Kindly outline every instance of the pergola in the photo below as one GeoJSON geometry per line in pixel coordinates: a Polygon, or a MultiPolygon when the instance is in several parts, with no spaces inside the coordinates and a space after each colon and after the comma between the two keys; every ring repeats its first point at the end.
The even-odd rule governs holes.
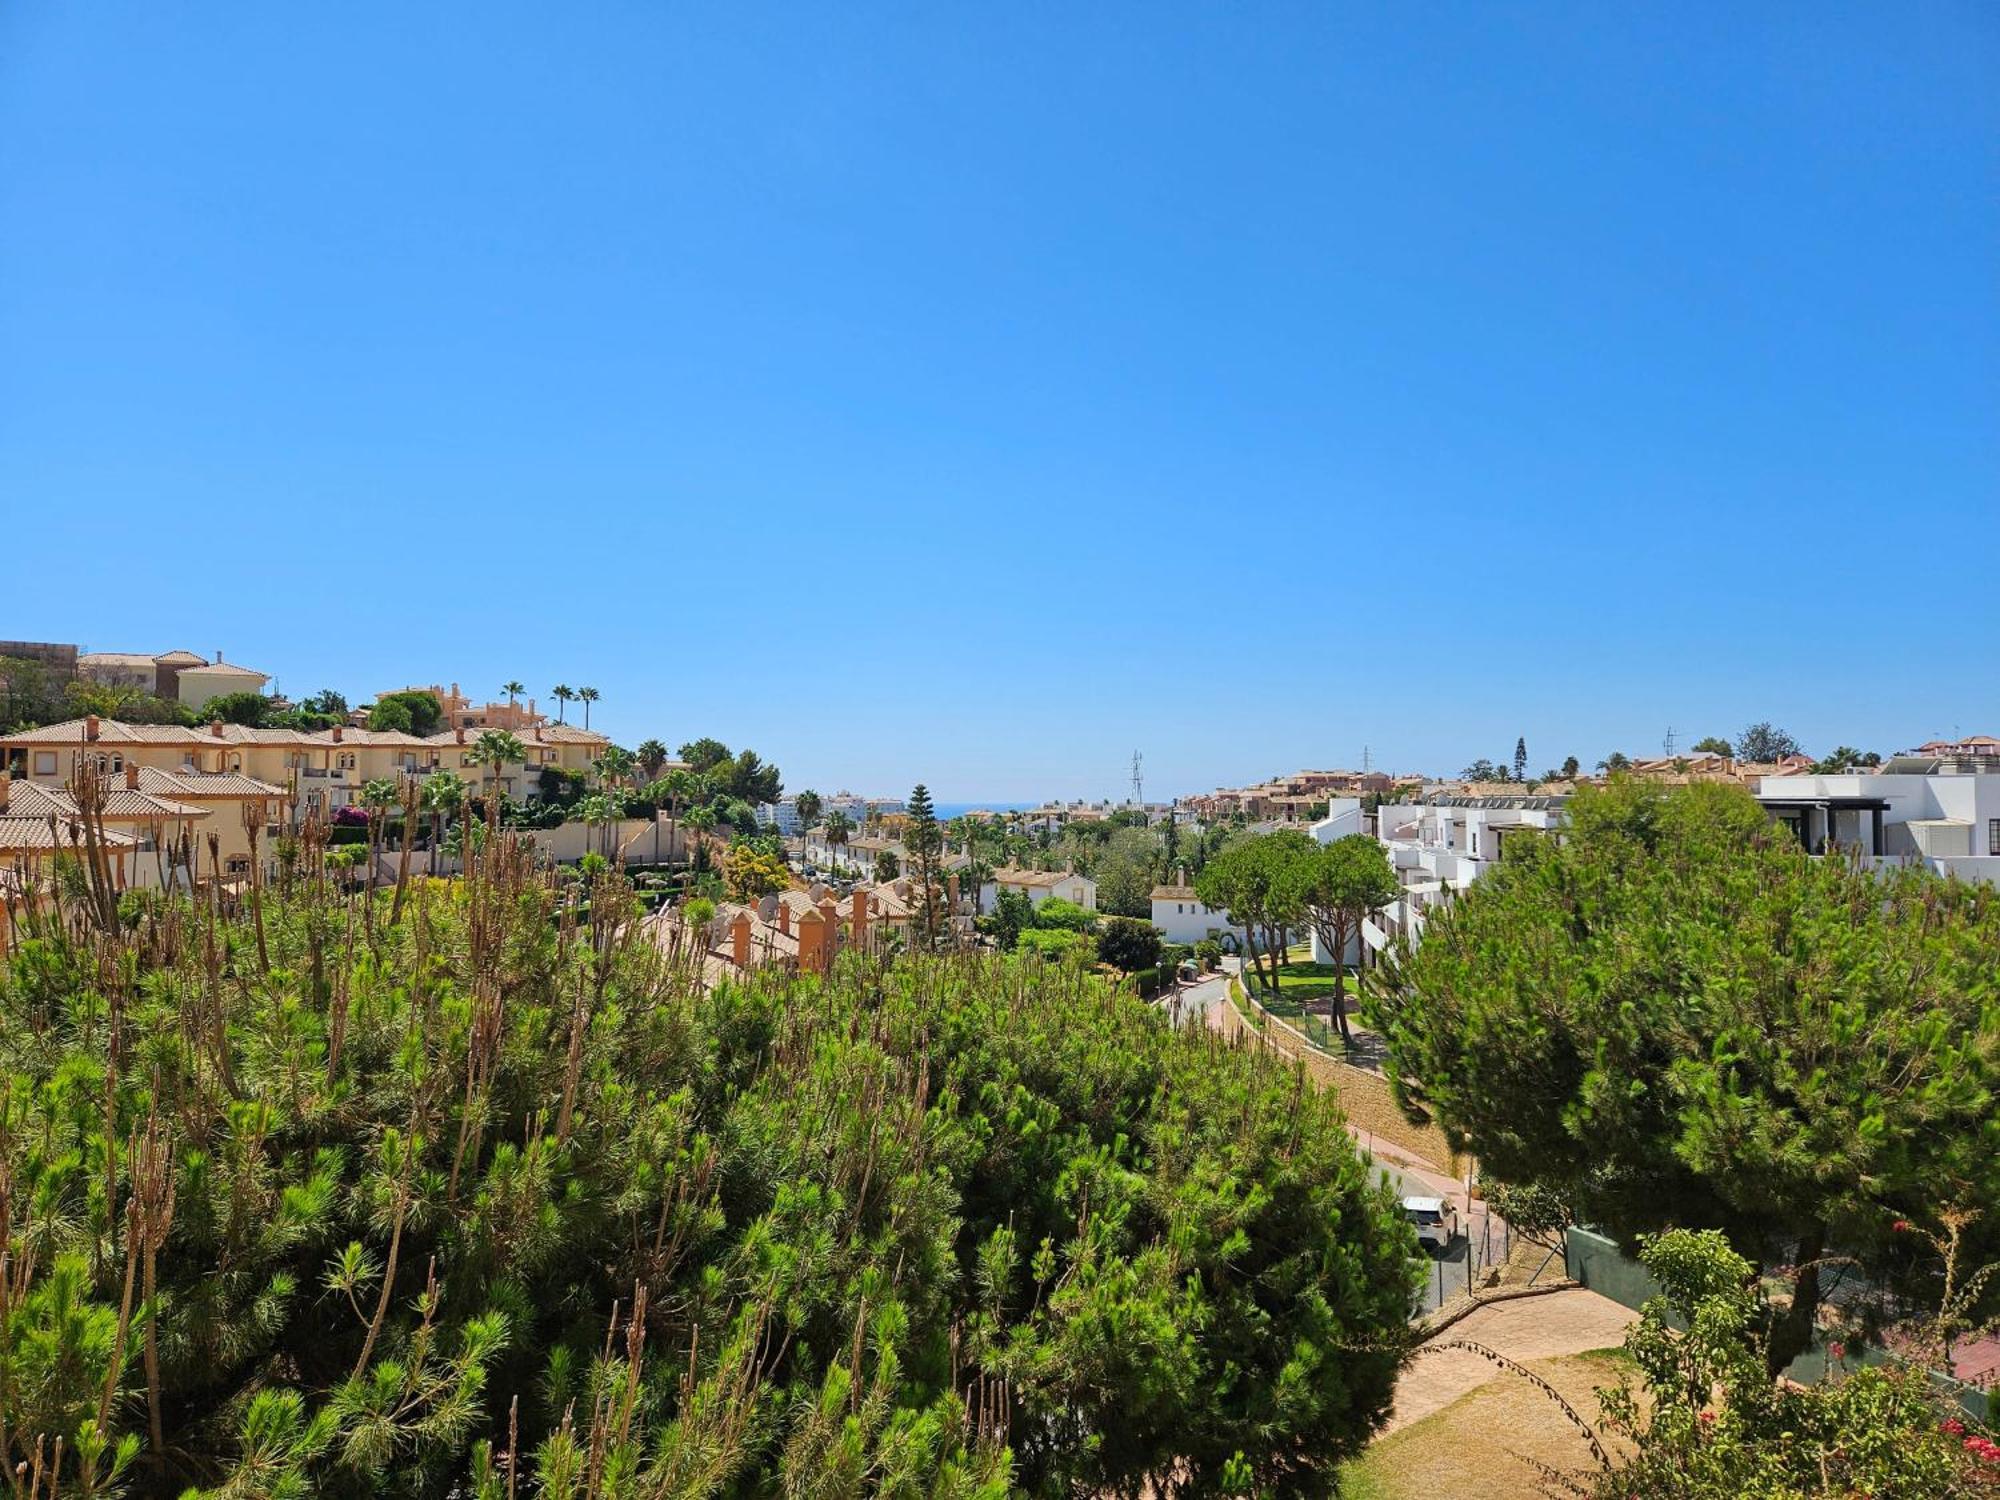
{"type": "Polygon", "coordinates": [[[1759,802],[1774,819],[1788,825],[1809,854],[1825,854],[1829,847],[1845,843],[1860,844],[1862,813],[1870,815],[1866,853],[1877,857],[1884,852],[1884,815],[1890,804],[1881,798],[1829,795],[1825,796],[1760,796],[1759,802]],[[1851,822],[1842,827],[1842,814],[1852,814],[1851,822]]]}

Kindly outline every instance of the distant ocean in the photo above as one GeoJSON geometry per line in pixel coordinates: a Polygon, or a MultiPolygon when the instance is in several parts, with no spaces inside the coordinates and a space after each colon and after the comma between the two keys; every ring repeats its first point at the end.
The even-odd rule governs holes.
{"type": "Polygon", "coordinates": [[[935,815],[943,822],[973,811],[1006,812],[1024,811],[1036,805],[1030,802],[996,800],[992,801],[940,802],[934,804],[935,815]]]}

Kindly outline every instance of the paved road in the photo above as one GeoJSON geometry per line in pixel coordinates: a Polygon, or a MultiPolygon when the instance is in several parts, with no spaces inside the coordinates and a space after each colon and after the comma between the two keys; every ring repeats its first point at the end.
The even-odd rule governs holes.
{"type": "Polygon", "coordinates": [[[1175,1025],[1197,1027],[1208,1024],[1209,1013],[1214,1006],[1228,1006],[1227,990],[1228,976],[1219,975],[1165,994],[1155,1003],[1175,1025]]]}

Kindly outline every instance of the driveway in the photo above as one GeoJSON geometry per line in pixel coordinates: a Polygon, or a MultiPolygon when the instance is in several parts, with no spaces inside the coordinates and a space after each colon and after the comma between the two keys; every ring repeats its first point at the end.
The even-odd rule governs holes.
{"type": "Polygon", "coordinates": [[[1217,1004],[1228,1010],[1227,975],[1217,975],[1169,992],[1154,1002],[1175,1026],[1194,1027],[1210,1025],[1210,1012],[1217,1004]]]}

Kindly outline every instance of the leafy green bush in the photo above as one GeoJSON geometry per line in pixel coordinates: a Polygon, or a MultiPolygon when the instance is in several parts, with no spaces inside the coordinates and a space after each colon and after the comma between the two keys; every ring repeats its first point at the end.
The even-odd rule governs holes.
{"type": "Polygon", "coordinates": [[[1144,968],[1158,968],[1163,959],[1159,929],[1148,922],[1121,916],[1113,916],[1106,919],[1098,935],[1098,953],[1103,961],[1128,972],[1144,968]]]}
{"type": "Polygon", "coordinates": [[[1100,917],[1098,913],[1061,898],[1049,897],[1033,908],[1033,925],[1037,928],[1067,930],[1087,933],[1096,931],[1100,917]]]}
{"type": "Polygon", "coordinates": [[[73,1491],[102,1490],[119,1464],[132,1494],[503,1496],[612,1495],[871,1493],[976,1497],[1232,1487],[1274,1495],[1322,1494],[1388,1409],[1411,1295],[1408,1232],[1348,1139],[1331,1098],[1298,1088],[1281,1060],[1171,1029],[1077,965],[953,956],[798,980],[772,968],[708,989],[680,923],[639,931],[628,884],[603,874],[580,915],[505,836],[489,840],[470,881],[421,880],[368,901],[320,880],[317,847],[237,919],[188,906],[124,932],[83,898],[29,919],[0,975],[0,1198],[11,1299],[0,1322],[0,1459],[9,1468],[61,1435],[73,1491]]]}
{"type": "Polygon", "coordinates": [[[1018,933],[1017,951],[1035,953],[1049,959],[1077,956],[1087,960],[1094,960],[1096,953],[1096,941],[1090,934],[1063,928],[1031,928],[1018,933]]]}

